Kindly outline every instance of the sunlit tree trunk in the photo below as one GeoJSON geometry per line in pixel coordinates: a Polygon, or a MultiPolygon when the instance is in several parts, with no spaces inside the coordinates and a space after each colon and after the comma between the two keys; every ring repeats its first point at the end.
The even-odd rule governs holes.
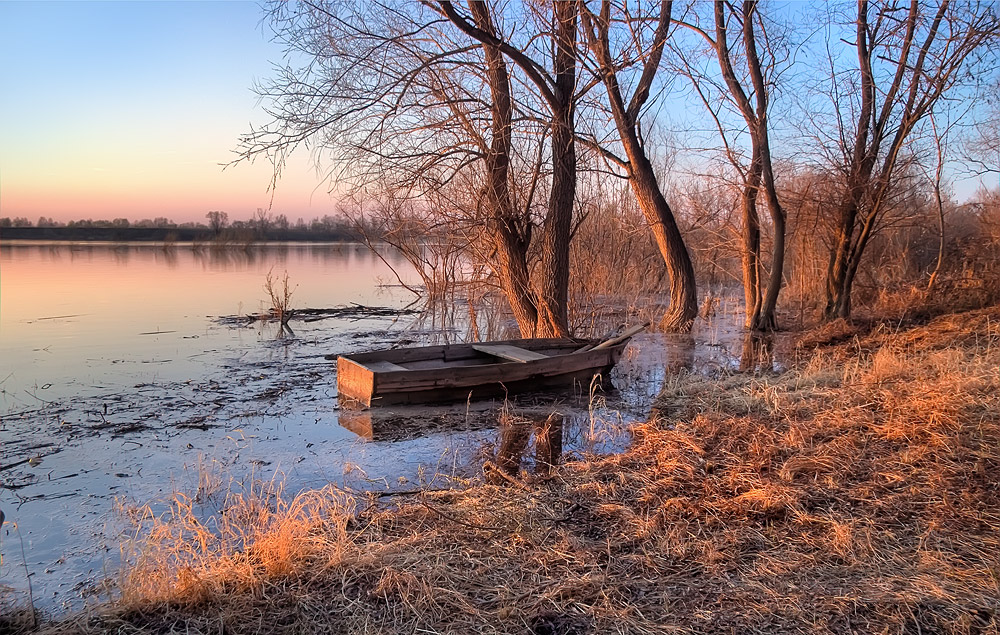
{"type": "Polygon", "coordinates": [[[538,320],[537,331],[540,336],[563,337],[568,336],[568,303],[570,236],[576,191],[577,163],[575,144],[575,92],[577,60],[576,51],[577,11],[575,2],[563,2],[553,3],[556,30],[555,41],[553,98],[551,102],[552,116],[552,182],[547,215],[543,225],[540,291],[538,302],[538,320]]]}
{"type": "Polygon", "coordinates": [[[630,184],[665,263],[670,281],[670,306],[658,324],[662,330],[674,332],[685,332],[690,330],[697,313],[697,296],[695,274],[689,254],[671,209],[661,191],[652,165],[641,146],[634,127],[626,124],[618,127],[629,163],[628,172],[630,184]]]}
{"type": "Polygon", "coordinates": [[[689,331],[697,314],[697,295],[694,271],[690,256],[671,209],[661,190],[652,165],[639,138],[638,127],[640,111],[648,99],[653,79],[658,69],[671,19],[672,2],[664,0],[660,3],[659,15],[655,17],[656,31],[651,50],[643,52],[644,60],[642,71],[629,102],[626,106],[618,77],[618,66],[612,56],[610,46],[611,2],[603,0],[599,16],[595,14],[581,2],[581,11],[588,43],[598,67],[596,71],[605,87],[611,111],[626,160],[623,164],[631,187],[665,263],[670,281],[670,306],[660,321],[659,327],[668,331],[689,331]]]}
{"type": "Polygon", "coordinates": [[[761,284],[761,264],[760,260],[761,234],[759,215],[757,209],[757,202],[760,180],[760,169],[759,162],[755,160],[750,169],[742,194],[742,234],[741,260],[745,301],[745,328],[754,329],[760,320],[762,299],[761,284]]]}
{"type": "MultiPolygon", "coordinates": [[[[495,252],[495,269],[503,292],[508,300],[522,336],[526,338],[535,337],[538,312],[532,297],[527,258],[529,238],[516,220],[509,189],[512,113],[512,104],[509,77],[504,58],[497,46],[482,44],[483,48],[491,97],[491,144],[485,159],[487,181],[484,188],[483,197],[488,209],[487,235],[495,252]]],[[[495,31],[492,19],[484,3],[470,1],[470,8],[477,27],[491,33],[495,31]]]]}

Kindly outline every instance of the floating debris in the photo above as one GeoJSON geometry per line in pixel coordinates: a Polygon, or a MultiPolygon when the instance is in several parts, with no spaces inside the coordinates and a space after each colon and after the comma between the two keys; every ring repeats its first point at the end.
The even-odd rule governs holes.
{"type": "MultiPolygon", "coordinates": [[[[289,320],[300,320],[307,323],[331,318],[352,319],[358,319],[370,317],[395,317],[419,314],[421,310],[409,308],[402,308],[367,306],[353,303],[349,306],[326,308],[315,308],[295,309],[285,316],[289,320]]],[[[216,320],[219,324],[234,326],[248,325],[260,321],[268,321],[277,319],[277,315],[272,312],[258,314],[219,316],[216,320]]]]}

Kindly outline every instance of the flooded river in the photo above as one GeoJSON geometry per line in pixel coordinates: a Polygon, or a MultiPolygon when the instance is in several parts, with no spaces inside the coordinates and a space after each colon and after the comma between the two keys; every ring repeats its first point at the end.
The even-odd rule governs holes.
{"type": "Polygon", "coordinates": [[[525,407],[552,408],[553,401],[566,416],[557,431],[525,429],[501,433],[497,423],[504,403],[360,415],[338,409],[334,369],[326,354],[465,338],[463,328],[444,329],[404,310],[415,298],[398,284],[396,273],[412,282],[406,263],[388,252],[382,260],[360,245],[288,245],[219,250],[186,245],[1,243],[0,254],[0,507],[6,518],[0,537],[0,609],[31,599],[42,611],[57,615],[106,596],[131,529],[129,511],[147,507],[155,514],[175,492],[197,499],[210,490],[238,488],[256,479],[283,482],[286,492],[333,483],[357,491],[398,491],[480,477],[485,459],[510,472],[559,461],[559,456],[620,450],[628,442],[627,424],[644,417],[667,375],[678,368],[713,371],[739,365],[742,340],[737,321],[721,319],[702,324],[692,336],[639,335],[629,347],[611,379],[616,391],[592,394],[585,389],[525,407]],[[293,333],[281,333],[275,323],[245,318],[269,307],[263,283],[269,272],[276,278],[288,271],[294,308],[387,307],[379,316],[360,310],[291,321],[293,333]]]}

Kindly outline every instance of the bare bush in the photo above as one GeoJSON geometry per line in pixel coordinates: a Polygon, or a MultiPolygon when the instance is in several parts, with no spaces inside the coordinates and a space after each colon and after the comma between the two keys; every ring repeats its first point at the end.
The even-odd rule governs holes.
{"type": "Polygon", "coordinates": [[[295,287],[289,286],[290,279],[286,270],[280,278],[275,276],[272,269],[266,274],[264,289],[268,296],[270,303],[270,313],[272,317],[278,320],[282,327],[287,327],[289,319],[292,317],[291,300],[295,287]]]}

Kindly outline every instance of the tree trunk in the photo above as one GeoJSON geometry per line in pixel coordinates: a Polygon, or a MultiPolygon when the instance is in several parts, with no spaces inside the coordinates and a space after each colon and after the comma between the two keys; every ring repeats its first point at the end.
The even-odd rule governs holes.
{"type": "Polygon", "coordinates": [[[779,207],[775,197],[775,201],[769,204],[769,209],[776,210],[771,212],[773,229],[773,247],[771,267],[766,293],[764,295],[757,320],[752,329],[760,331],[772,331],[778,328],[776,313],[777,301],[783,281],[783,271],[785,256],[786,230],[786,221],[783,209],[779,207]]]}
{"type": "MultiPolygon", "coordinates": [[[[515,220],[515,215],[509,189],[509,179],[512,115],[512,103],[509,76],[504,59],[498,47],[488,44],[482,44],[487,66],[487,75],[492,99],[491,112],[491,146],[485,158],[487,172],[483,195],[489,219],[485,229],[495,254],[494,264],[501,288],[508,300],[522,337],[527,338],[535,337],[538,318],[538,312],[532,295],[527,264],[528,241],[515,220]]],[[[495,31],[486,3],[470,2],[469,7],[478,27],[491,34],[495,31]]]]}
{"type": "Polygon", "coordinates": [[[759,145],[762,158],[762,177],[769,213],[772,220],[773,240],[771,265],[767,288],[763,298],[760,312],[753,330],[772,331],[778,328],[776,313],[777,302],[783,282],[783,278],[786,244],[787,221],[785,212],[779,201],[773,171],[766,126],[762,126],[761,134],[763,138],[759,145]]]}
{"type": "Polygon", "coordinates": [[[597,60],[601,77],[607,92],[610,107],[626,157],[629,182],[664,260],[670,280],[670,305],[659,325],[664,331],[689,332],[697,313],[697,296],[694,272],[690,257],[672,212],[658,184],[653,167],[639,139],[637,123],[641,108],[648,98],[653,79],[657,72],[671,20],[672,0],[661,0],[655,35],[628,106],[626,108],[617,74],[617,64],[611,55],[609,37],[611,3],[607,0],[601,4],[600,17],[587,10],[585,2],[580,5],[589,46],[597,60]]]}
{"type": "Polygon", "coordinates": [[[838,218],[837,231],[828,266],[825,292],[826,296],[826,304],[823,316],[830,321],[840,317],[848,318],[850,313],[850,301],[845,302],[843,298],[845,294],[849,295],[849,290],[846,286],[848,262],[850,255],[850,248],[853,241],[854,227],[857,215],[857,205],[852,196],[842,204],[838,218]]]}
{"type": "MultiPolygon", "coordinates": [[[[778,201],[768,137],[768,101],[773,89],[765,77],[764,68],[757,50],[757,39],[754,26],[758,0],[745,0],[740,11],[746,64],[753,90],[749,96],[735,70],[727,35],[726,7],[735,14],[736,7],[719,1],[714,4],[715,28],[715,41],[702,32],[715,50],[723,77],[729,90],[730,97],[744,117],[751,139],[751,162],[744,179],[743,204],[743,267],[746,308],[746,327],[751,330],[773,330],[777,327],[776,306],[783,278],[786,222],[784,212],[778,201]],[[760,247],[760,223],[757,203],[762,186],[774,228],[774,247],[766,292],[762,292],[762,269],[760,247]]],[[[772,50],[766,49],[771,63],[767,66],[773,71],[775,60],[772,50]]],[[[736,158],[730,153],[730,159],[739,170],[736,158]]],[[[720,132],[725,139],[725,133],[719,122],[720,132]]]]}
{"type": "Polygon", "coordinates": [[[625,145],[629,161],[629,180],[638,203],[646,218],[661,254],[664,259],[670,280],[670,306],[658,325],[663,330],[673,332],[689,332],[697,313],[697,295],[694,271],[687,249],[668,203],[659,188],[652,165],[642,151],[634,130],[629,128],[630,135],[625,131],[620,131],[624,142],[626,136],[632,137],[625,145]]]}
{"type": "Polygon", "coordinates": [[[535,304],[532,300],[529,275],[523,242],[518,232],[506,222],[500,221],[492,232],[492,242],[496,253],[494,267],[497,274],[501,289],[508,301],[522,337],[529,338],[536,336],[536,324],[538,320],[538,312],[535,304]]]}
{"type": "Polygon", "coordinates": [[[539,287],[537,337],[565,337],[569,335],[568,320],[568,292],[571,224],[576,192],[575,114],[574,93],[576,78],[576,47],[577,15],[576,4],[572,2],[555,2],[554,6],[556,29],[556,41],[554,67],[556,79],[552,106],[552,183],[547,214],[543,227],[543,232],[539,287]]]}
{"type": "Polygon", "coordinates": [[[741,259],[745,300],[745,328],[750,329],[756,328],[761,316],[762,295],[760,278],[761,274],[760,251],[761,235],[759,215],[756,206],[761,176],[760,163],[756,158],[751,165],[742,195],[742,240],[741,259]]]}

